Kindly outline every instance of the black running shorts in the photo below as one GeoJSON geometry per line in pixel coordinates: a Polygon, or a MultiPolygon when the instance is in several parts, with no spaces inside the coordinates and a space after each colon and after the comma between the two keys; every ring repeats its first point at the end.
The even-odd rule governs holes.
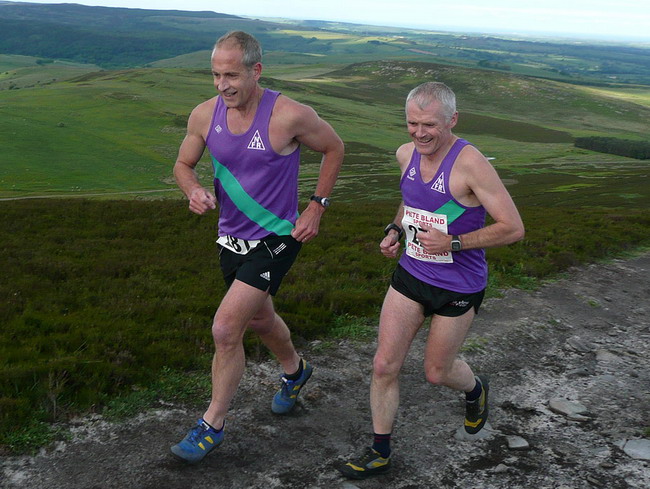
{"type": "Polygon", "coordinates": [[[434,314],[441,316],[452,317],[457,317],[462,315],[473,307],[477,314],[484,297],[485,290],[475,293],[468,294],[456,292],[434,286],[426,283],[413,276],[401,266],[398,264],[396,269],[393,274],[391,281],[391,286],[398,292],[412,300],[420,304],[424,307],[424,316],[430,316],[434,314]]]}
{"type": "Polygon", "coordinates": [[[270,236],[262,239],[258,245],[246,254],[239,254],[220,246],[220,266],[226,283],[229,288],[236,279],[264,291],[268,290],[271,295],[275,295],[284,277],[294,262],[301,248],[302,244],[290,236],[270,236]]]}

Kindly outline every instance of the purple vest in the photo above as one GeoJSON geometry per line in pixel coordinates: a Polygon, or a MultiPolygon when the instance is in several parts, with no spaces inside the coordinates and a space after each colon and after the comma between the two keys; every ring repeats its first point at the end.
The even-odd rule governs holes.
{"type": "MultiPolygon", "coordinates": [[[[486,212],[483,206],[467,207],[456,201],[449,191],[449,179],[453,166],[460,151],[470,143],[459,138],[451,147],[431,181],[423,182],[421,177],[420,166],[421,155],[414,149],[410,162],[403,175],[400,184],[404,205],[408,207],[446,216],[447,220],[447,234],[452,235],[461,235],[484,227],[486,212]]],[[[409,255],[404,251],[398,263],[413,276],[426,283],[452,291],[469,294],[483,290],[487,284],[487,266],[484,249],[473,249],[450,253],[453,263],[439,263],[422,260],[409,255]]],[[[410,239],[414,230],[405,229],[410,239]]]]}
{"type": "Polygon", "coordinates": [[[300,147],[288,155],[280,155],[273,150],[269,137],[269,122],[279,92],[265,89],[250,128],[244,134],[232,134],[228,128],[226,115],[228,108],[218,96],[206,144],[212,157],[214,172],[214,187],[220,210],[219,217],[219,236],[229,235],[242,239],[253,240],[272,235],[289,235],[298,217],[298,195],[297,191],[300,156],[300,147]]]}

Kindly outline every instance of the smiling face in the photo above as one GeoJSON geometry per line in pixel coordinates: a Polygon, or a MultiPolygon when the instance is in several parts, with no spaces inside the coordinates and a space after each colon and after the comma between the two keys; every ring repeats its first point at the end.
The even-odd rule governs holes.
{"type": "Polygon", "coordinates": [[[451,131],[456,124],[457,120],[457,113],[454,113],[452,117],[448,120],[445,115],[442,104],[438,100],[434,100],[422,109],[415,101],[408,102],[406,112],[407,128],[418,152],[424,155],[431,155],[449,143],[453,135],[451,131]]]}
{"type": "Polygon", "coordinates": [[[215,87],[228,108],[244,108],[255,98],[262,67],[258,62],[250,68],[246,67],[243,63],[243,52],[240,47],[233,43],[225,43],[213,51],[211,64],[215,87]]]}

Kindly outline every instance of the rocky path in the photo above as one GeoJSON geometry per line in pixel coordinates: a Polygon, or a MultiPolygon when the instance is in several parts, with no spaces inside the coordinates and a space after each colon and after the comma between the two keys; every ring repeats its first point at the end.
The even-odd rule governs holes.
{"type": "Polygon", "coordinates": [[[333,466],[370,443],[369,376],[375,343],[361,344],[344,341],[330,348],[315,342],[303,350],[316,369],[296,413],[286,418],[270,414],[270,401],[277,384],[277,370],[274,362],[250,363],[230,414],[225,443],[198,466],[181,465],[169,455],[169,446],[177,442],[203,411],[168,405],[125,423],[111,424],[96,416],[73,425],[74,439],[33,457],[5,457],[0,463],[0,487],[9,489],[31,487],[58,489],[295,488],[388,488],[403,489],[436,488],[525,489],[650,488],[650,322],[648,318],[650,290],[650,252],[636,258],[592,265],[578,270],[535,291],[508,290],[502,298],[487,300],[475,323],[463,354],[474,368],[491,376],[491,419],[482,436],[469,440],[457,435],[464,411],[459,394],[427,384],[421,369],[425,330],[417,338],[402,375],[402,402],[394,435],[394,469],[384,477],[365,481],[345,481],[333,466]]]}

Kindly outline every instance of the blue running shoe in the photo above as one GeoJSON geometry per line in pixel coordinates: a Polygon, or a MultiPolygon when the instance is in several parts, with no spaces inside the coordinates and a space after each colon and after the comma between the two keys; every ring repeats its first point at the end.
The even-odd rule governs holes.
{"type": "Polygon", "coordinates": [[[301,388],[306,384],[312,373],[313,369],[304,359],[301,359],[303,371],[300,377],[294,381],[288,379],[284,376],[281,377],[282,384],[280,389],[274,396],[272,404],[272,412],[276,414],[288,414],[294,407],[301,388]]]}
{"type": "Polygon", "coordinates": [[[224,433],[223,428],[218,431],[211,427],[201,418],[195,427],[191,429],[183,440],[179,443],[171,447],[171,453],[178,458],[190,464],[194,464],[199,462],[223,441],[224,433]]]}

